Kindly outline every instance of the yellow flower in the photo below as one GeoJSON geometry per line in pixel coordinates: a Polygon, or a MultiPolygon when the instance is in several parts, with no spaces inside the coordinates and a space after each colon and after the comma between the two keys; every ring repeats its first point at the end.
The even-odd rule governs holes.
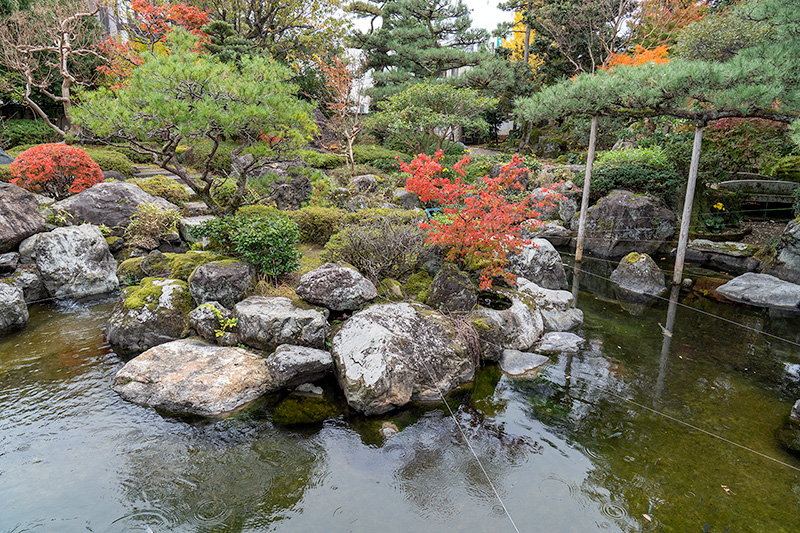
{"type": "Polygon", "coordinates": [[[720,211],[724,211],[726,210],[724,205],[722,202],[718,202],[712,206],[714,208],[720,211]]]}

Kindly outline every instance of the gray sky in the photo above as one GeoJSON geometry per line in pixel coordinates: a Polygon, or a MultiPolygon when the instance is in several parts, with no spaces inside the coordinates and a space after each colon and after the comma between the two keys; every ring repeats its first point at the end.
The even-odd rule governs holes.
{"type": "Polygon", "coordinates": [[[513,13],[501,11],[496,7],[501,0],[464,0],[464,2],[471,10],[471,17],[473,22],[473,26],[483,28],[491,31],[495,29],[498,23],[507,21],[509,22],[513,21],[513,13]]]}

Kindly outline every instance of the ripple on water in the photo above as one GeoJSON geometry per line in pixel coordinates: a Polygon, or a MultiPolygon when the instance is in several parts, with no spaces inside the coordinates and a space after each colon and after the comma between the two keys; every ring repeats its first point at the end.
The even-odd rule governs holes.
{"type": "Polygon", "coordinates": [[[621,519],[627,517],[628,514],[625,508],[617,504],[610,502],[608,502],[602,505],[601,512],[606,516],[613,519],[621,519]]]}
{"type": "Polygon", "coordinates": [[[167,511],[155,508],[150,509],[137,509],[113,521],[106,531],[109,533],[137,531],[168,531],[176,528],[180,523],[176,516],[167,511]]]}
{"type": "Polygon", "coordinates": [[[554,474],[549,474],[542,479],[538,484],[539,491],[547,498],[556,501],[562,501],[568,498],[578,500],[579,491],[578,487],[568,482],[554,474]]]}
{"type": "Polygon", "coordinates": [[[216,500],[207,499],[198,501],[195,506],[192,516],[192,522],[204,530],[213,528],[215,526],[224,525],[226,520],[231,516],[233,512],[231,508],[224,502],[216,500]]]}

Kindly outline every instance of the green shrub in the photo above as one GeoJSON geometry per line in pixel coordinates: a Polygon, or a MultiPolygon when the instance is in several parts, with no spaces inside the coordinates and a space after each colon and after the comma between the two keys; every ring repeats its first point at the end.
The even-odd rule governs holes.
{"type": "Polygon", "coordinates": [[[40,144],[55,143],[61,141],[61,136],[51,128],[43,121],[38,120],[16,119],[10,119],[0,123],[0,148],[6,149],[22,145],[27,145],[30,147],[40,144]]]}
{"type": "Polygon", "coordinates": [[[145,203],[138,206],[136,212],[132,215],[130,225],[126,228],[124,236],[127,244],[140,248],[151,249],[158,247],[160,238],[167,233],[175,230],[175,225],[181,217],[177,211],[165,210],[154,204],[145,203]]]}
{"type": "Polygon", "coordinates": [[[96,162],[102,171],[116,171],[121,173],[128,179],[132,178],[134,173],[134,168],[132,162],[124,155],[118,152],[106,148],[87,146],[82,147],[92,160],[96,162]]]}
{"type": "MultiPolygon", "coordinates": [[[[592,173],[591,188],[592,197],[597,198],[607,194],[615,189],[625,189],[640,193],[644,193],[661,198],[672,206],[684,182],[681,176],[676,172],[670,169],[660,170],[649,167],[626,163],[612,164],[608,163],[596,168],[592,173]]],[[[575,175],[575,183],[579,186],[583,186],[583,175],[575,175]]]]}
{"type": "Polygon", "coordinates": [[[149,178],[138,180],[136,183],[142,190],[154,196],[160,197],[180,207],[182,207],[189,200],[191,196],[184,186],[172,179],[162,176],[154,176],[149,178]]]}
{"type": "Polygon", "coordinates": [[[659,170],[664,170],[672,168],[670,162],[664,149],[659,146],[656,145],[644,148],[635,148],[624,150],[615,150],[603,152],[598,155],[596,162],[597,166],[608,165],[619,165],[625,163],[648,167],[659,170]]]}
{"type": "Polygon", "coordinates": [[[331,169],[343,166],[346,162],[345,158],[339,155],[328,153],[322,153],[311,150],[300,150],[299,154],[303,161],[312,167],[324,169],[331,169]]]}
{"type": "MultiPolygon", "coordinates": [[[[371,166],[385,172],[396,172],[400,171],[400,164],[398,160],[394,158],[379,158],[381,159],[376,159],[370,162],[371,166]]],[[[410,156],[406,156],[401,158],[406,163],[410,162],[410,156]]]]}
{"type": "Polygon", "coordinates": [[[358,225],[350,226],[333,235],[325,246],[323,257],[328,261],[349,263],[376,284],[382,279],[399,277],[413,269],[424,246],[426,234],[417,224],[398,224],[396,218],[389,216],[376,216],[358,225]]]}
{"type": "Polygon", "coordinates": [[[0,182],[3,182],[7,183],[11,181],[14,177],[10,169],[9,165],[0,165],[0,182]]]}
{"type": "Polygon", "coordinates": [[[384,208],[369,208],[346,214],[340,217],[337,228],[341,230],[349,227],[358,226],[366,226],[375,224],[387,220],[394,224],[401,225],[416,225],[426,220],[425,214],[418,210],[411,210],[384,208]]]}
{"type": "Polygon", "coordinates": [[[211,220],[192,231],[198,237],[208,236],[214,245],[219,246],[222,250],[251,264],[261,273],[273,278],[295,271],[300,267],[300,254],[296,247],[299,239],[299,231],[296,223],[283,214],[257,214],[244,216],[227,216],[211,220]]]}
{"type": "MultiPolygon", "coordinates": [[[[237,191],[237,179],[226,179],[221,183],[211,190],[211,196],[214,202],[221,207],[225,208],[229,206],[237,191]]],[[[263,196],[249,187],[246,187],[245,192],[242,198],[242,203],[246,204],[258,202],[263,196]]]]}
{"type": "Polygon", "coordinates": [[[153,164],[153,159],[152,155],[141,154],[129,148],[112,146],[108,146],[107,150],[119,153],[123,155],[128,158],[128,160],[135,164],[153,164]]]}
{"type": "Polygon", "coordinates": [[[236,215],[239,216],[263,215],[270,216],[285,216],[288,214],[274,207],[265,205],[248,205],[237,208],[236,215]]]}
{"type": "Polygon", "coordinates": [[[375,160],[382,159],[393,159],[398,156],[405,160],[409,160],[408,155],[402,152],[375,145],[354,145],[353,150],[355,163],[360,164],[370,163],[375,160]]]}
{"type": "Polygon", "coordinates": [[[791,155],[780,158],[769,170],[767,174],[778,179],[797,182],[800,182],[800,155],[791,155]]]}
{"type": "Polygon", "coordinates": [[[346,214],[342,209],[312,206],[303,208],[299,210],[286,213],[297,223],[300,233],[300,240],[303,242],[325,245],[336,230],[339,220],[346,214]]]}

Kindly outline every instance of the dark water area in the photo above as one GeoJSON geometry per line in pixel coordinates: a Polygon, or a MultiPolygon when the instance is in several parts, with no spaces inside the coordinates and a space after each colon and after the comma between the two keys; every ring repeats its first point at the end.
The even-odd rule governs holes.
{"type": "Polygon", "coordinates": [[[578,302],[587,319],[579,333],[588,340],[581,353],[557,356],[536,378],[516,380],[505,377],[492,365],[481,369],[473,383],[447,397],[454,418],[443,405],[411,408],[370,420],[346,412],[319,424],[285,427],[271,418],[279,397],[267,397],[236,414],[220,420],[178,417],[122,401],[109,386],[124,362],[107,346],[101,330],[113,301],[32,308],[29,328],[0,340],[0,531],[86,531],[103,532],[148,531],[515,531],[500,501],[520,531],[800,531],[800,462],[781,448],[774,436],[800,393],[800,319],[683,294],[676,309],[673,332],[664,346],[668,302],[631,310],[612,300],[608,287],[582,278],[578,302]],[[392,422],[401,431],[386,439],[377,432],[383,422],[392,422]],[[480,461],[476,461],[459,427],[480,461]]]}

